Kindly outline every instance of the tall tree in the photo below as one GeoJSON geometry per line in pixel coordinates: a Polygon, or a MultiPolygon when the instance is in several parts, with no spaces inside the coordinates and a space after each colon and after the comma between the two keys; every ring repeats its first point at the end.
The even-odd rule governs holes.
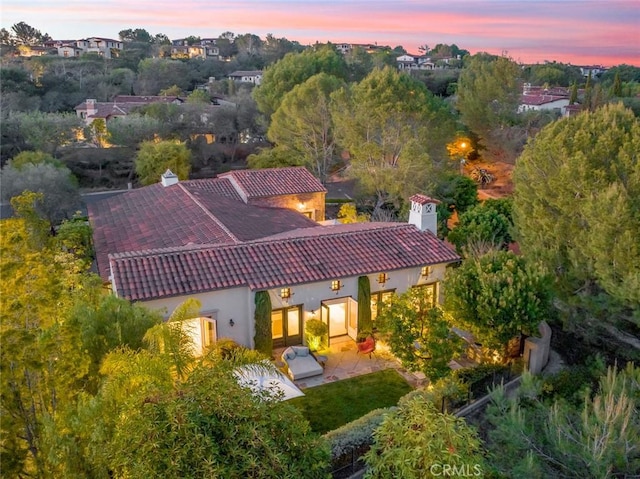
{"type": "Polygon", "coordinates": [[[548,278],[527,262],[525,258],[503,251],[494,251],[477,258],[467,258],[459,268],[448,271],[445,283],[447,294],[445,300],[445,308],[456,326],[473,334],[477,342],[489,349],[502,354],[508,341],[521,334],[535,334],[540,321],[549,319],[551,299],[550,286],[548,278]]]}
{"type": "Polygon", "coordinates": [[[17,168],[10,161],[0,174],[2,185],[2,198],[6,201],[18,196],[26,191],[39,193],[43,196],[35,200],[35,207],[38,212],[49,221],[50,225],[57,225],[65,218],[70,218],[80,207],[80,198],[76,179],[68,169],[55,164],[47,163],[29,163],[17,168]]]}
{"type": "Polygon", "coordinates": [[[42,34],[40,31],[24,22],[20,22],[13,25],[11,28],[14,34],[16,40],[18,44],[25,45],[38,45],[51,37],[47,34],[42,34]]]}
{"type": "Polygon", "coordinates": [[[338,142],[350,153],[350,163],[349,174],[358,180],[365,193],[375,195],[375,212],[386,203],[393,203],[398,207],[402,198],[406,198],[419,191],[428,191],[433,188],[433,176],[435,170],[446,168],[446,144],[454,135],[454,124],[450,111],[444,102],[431,94],[423,84],[388,67],[382,70],[375,70],[361,82],[333,94],[334,104],[333,115],[338,142]]]}
{"type": "Polygon", "coordinates": [[[20,125],[20,130],[27,143],[32,149],[46,152],[54,155],[60,147],[70,143],[76,139],[77,133],[82,128],[82,120],[74,114],[64,114],[33,112],[31,113],[22,113],[15,115],[20,125]]]}
{"type": "Polygon", "coordinates": [[[405,367],[413,371],[421,371],[432,380],[439,379],[451,371],[448,364],[455,356],[461,352],[461,340],[450,331],[451,326],[444,316],[441,310],[434,305],[435,299],[426,294],[424,288],[412,288],[405,293],[391,298],[381,305],[376,318],[376,325],[381,332],[387,336],[390,348],[394,355],[400,359],[405,367]]]}
{"type": "Polygon", "coordinates": [[[347,76],[347,68],[343,57],[332,47],[321,47],[317,49],[308,49],[301,53],[289,53],[281,60],[266,69],[264,73],[261,85],[254,90],[253,95],[261,112],[268,118],[278,109],[285,95],[292,90],[294,86],[302,83],[314,75],[322,72],[343,79],[347,76]]]}
{"type": "Polygon", "coordinates": [[[344,86],[344,82],[335,77],[320,72],[294,88],[285,95],[279,108],[274,114],[267,134],[269,139],[279,147],[291,151],[292,155],[300,157],[302,163],[313,172],[315,176],[325,183],[330,169],[336,162],[340,152],[337,147],[334,136],[330,104],[330,94],[344,86]]]}
{"type": "Polygon", "coordinates": [[[479,137],[486,148],[498,152],[502,150],[498,139],[495,135],[495,131],[503,129],[513,124],[515,117],[520,94],[518,80],[521,71],[519,65],[508,58],[489,55],[485,53],[480,53],[467,58],[459,79],[457,91],[458,96],[456,105],[461,114],[463,123],[479,137]]]}
{"type": "Polygon", "coordinates": [[[561,298],[588,308],[590,315],[579,314],[580,319],[574,325],[593,331],[595,327],[627,320],[637,322],[640,303],[640,209],[640,164],[636,156],[640,148],[640,122],[633,112],[620,105],[609,105],[592,112],[584,112],[579,115],[547,126],[527,145],[514,170],[514,219],[519,235],[519,242],[524,253],[538,259],[555,278],[561,298]],[[590,299],[597,294],[606,306],[602,315],[590,299]],[[589,321],[589,315],[599,316],[605,323],[589,321]],[[616,315],[614,304],[628,308],[616,315]]]}
{"type": "Polygon", "coordinates": [[[489,250],[495,250],[506,249],[513,240],[512,235],[513,226],[511,210],[511,201],[507,199],[490,199],[460,214],[458,222],[447,238],[456,248],[459,254],[474,255],[481,254],[489,250]]]}
{"type": "Polygon", "coordinates": [[[502,387],[495,391],[486,416],[490,425],[487,444],[490,460],[500,477],[566,477],[574,478],[593,477],[633,477],[640,474],[640,452],[637,446],[637,438],[640,433],[640,418],[638,414],[638,398],[640,379],[640,369],[630,362],[626,368],[618,371],[612,368],[600,378],[598,390],[592,394],[589,390],[584,394],[581,407],[576,408],[563,399],[557,399],[550,404],[544,400],[542,381],[529,375],[524,375],[521,387],[516,394],[507,396],[502,387]]]}
{"type": "Polygon", "coordinates": [[[2,220],[0,240],[0,273],[3,283],[3,299],[0,303],[0,366],[2,372],[0,382],[0,414],[3,440],[0,455],[4,475],[19,477],[52,477],[43,443],[43,426],[68,402],[74,400],[88,368],[88,356],[79,346],[78,335],[64,327],[64,317],[77,300],[90,300],[101,289],[95,281],[88,282],[79,274],[83,269],[82,263],[72,254],[58,249],[49,234],[47,223],[38,216],[33,207],[41,195],[26,193],[12,202],[18,218],[2,220]]]}
{"type": "Polygon", "coordinates": [[[182,180],[188,179],[191,168],[191,154],[185,144],[172,141],[164,141],[158,142],[148,141],[142,143],[135,161],[135,168],[141,184],[148,185],[159,182],[162,175],[168,168],[182,180]]]}

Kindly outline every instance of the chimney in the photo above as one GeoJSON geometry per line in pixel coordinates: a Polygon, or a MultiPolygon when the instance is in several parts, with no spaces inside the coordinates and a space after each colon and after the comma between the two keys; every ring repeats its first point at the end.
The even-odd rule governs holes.
{"type": "Polygon", "coordinates": [[[94,99],[87,99],[85,103],[86,103],[87,118],[88,117],[96,114],[97,112],[96,100],[94,99]]]}
{"type": "Polygon", "coordinates": [[[437,235],[437,220],[436,205],[441,202],[422,194],[415,194],[410,198],[411,204],[409,219],[409,223],[414,225],[421,231],[429,230],[435,235],[437,235]]]}
{"type": "Polygon", "coordinates": [[[178,183],[179,181],[178,176],[171,171],[169,168],[165,173],[161,175],[161,182],[163,187],[165,187],[173,185],[178,183]]]}

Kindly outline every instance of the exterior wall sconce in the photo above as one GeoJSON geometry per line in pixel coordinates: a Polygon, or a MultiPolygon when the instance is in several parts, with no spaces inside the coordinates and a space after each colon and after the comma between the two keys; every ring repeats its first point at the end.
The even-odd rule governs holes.
{"type": "Polygon", "coordinates": [[[427,277],[431,274],[432,270],[433,269],[429,266],[423,266],[421,270],[421,276],[426,277],[427,277]]]}
{"type": "Polygon", "coordinates": [[[233,319],[231,319],[233,318],[229,319],[229,323],[230,327],[234,327],[235,323],[233,319]]]}
{"type": "Polygon", "coordinates": [[[298,209],[300,210],[304,210],[306,206],[304,202],[299,202],[298,205],[298,209]]]}
{"type": "Polygon", "coordinates": [[[341,288],[342,286],[342,284],[340,280],[333,280],[331,283],[331,290],[337,293],[341,288]]]}
{"type": "Polygon", "coordinates": [[[290,299],[293,293],[291,292],[291,288],[287,288],[289,287],[285,288],[281,288],[280,292],[280,296],[283,301],[286,302],[290,299]]]}
{"type": "Polygon", "coordinates": [[[378,276],[378,283],[384,286],[385,283],[389,280],[389,276],[385,273],[380,273],[378,276]]]}

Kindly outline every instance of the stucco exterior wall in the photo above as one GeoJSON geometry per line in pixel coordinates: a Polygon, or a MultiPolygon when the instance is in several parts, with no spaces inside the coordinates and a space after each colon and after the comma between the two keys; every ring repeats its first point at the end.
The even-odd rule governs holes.
{"type": "MultiPolygon", "coordinates": [[[[254,325],[254,294],[250,292],[249,287],[241,287],[232,289],[203,293],[187,296],[180,296],[149,301],[139,303],[150,309],[160,311],[165,318],[169,317],[176,307],[189,298],[197,299],[201,304],[200,315],[215,314],[217,330],[217,338],[229,338],[248,347],[253,347],[254,325]],[[234,325],[229,325],[232,318],[234,325]]],[[[200,323],[196,324],[190,324],[194,331],[201,337],[200,323]]],[[[201,344],[200,338],[196,343],[201,344]]]]}
{"type": "MultiPolygon", "coordinates": [[[[200,315],[213,315],[216,320],[217,338],[229,338],[246,347],[253,348],[255,331],[254,317],[255,313],[255,293],[245,287],[141,302],[148,309],[158,311],[166,318],[182,303],[189,298],[197,299],[201,304],[200,315]],[[235,324],[230,326],[230,320],[235,324]]],[[[310,319],[320,319],[322,301],[350,297],[357,301],[358,289],[358,276],[338,278],[342,283],[342,288],[336,293],[331,290],[331,280],[291,286],[292,297],[287,303],[279,296],[281,288],[270,289],[269,293],[273,309],[300,305],[302,310],[303,323],[310,319]]],[[[430,275],[424,278],[419,267],[386,272],[389,280],[383,285],[378,284],[378,273],[368,275],[372,293],[395,289],[399,295],[412,286],[440,282],[444,279],[446,264],[432,266],[430,275]]],[[[202,336],[201,321],[197,319],[188,322],[187,326],[194,341],[194,353],[201,354],[202,336]]],[[[442,287],[438,291],[440,303],[442,298],[442,287]]]]}

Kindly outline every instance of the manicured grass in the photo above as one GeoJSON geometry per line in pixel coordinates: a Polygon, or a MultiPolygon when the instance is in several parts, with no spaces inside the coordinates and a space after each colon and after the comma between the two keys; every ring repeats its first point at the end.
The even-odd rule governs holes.
{"type": "Polygon", "coordinates": [[[398,399],[413,389],[398,372],[393,369],[390,369],[310,388],[304,389],[305,396],[287,401],[301,410],[304,416],[310,423],[312,430],[322,434],[352,421],[377,408],[396,406],[398,399]]]}

